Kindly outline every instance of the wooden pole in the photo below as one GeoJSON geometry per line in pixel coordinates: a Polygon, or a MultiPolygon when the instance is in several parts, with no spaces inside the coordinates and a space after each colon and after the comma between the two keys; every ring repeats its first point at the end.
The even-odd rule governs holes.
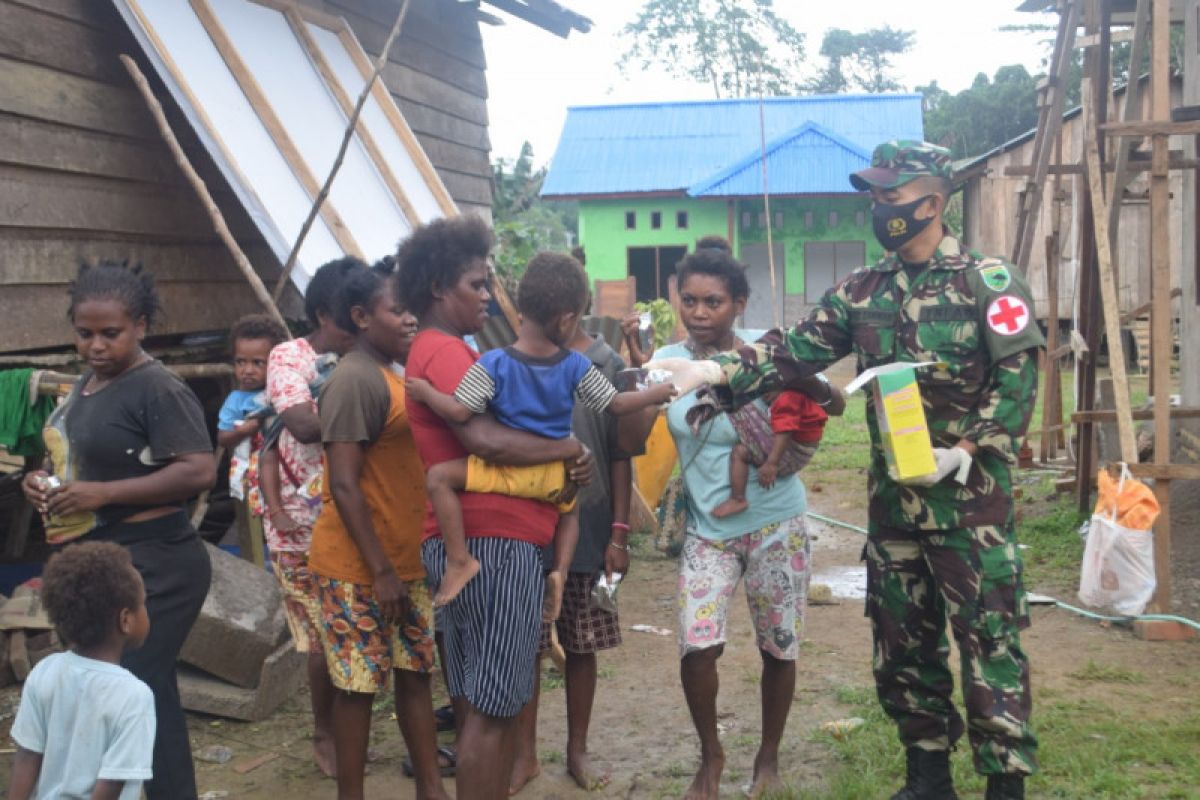
{"type": "Polygon", "coordinates": [[[773,327],[781,328],[781,318],[780,307],[782,298],[779,296],[776,278],[776,269],[773,251],[772,221],[768,183],[768,174],[765,132],[765,105],[760,89],[759,106],[761,169],[764,206],[764,212],[766,219],[768,265],[771,291],[771,303],[773,327]]]}
{"type": "Polygon", "coordinates": [[[152,90],[148,81],[132,57],[123,53],[120,58],[153,115],[159,131],[172,153],[175,160],[203,204],[218,234],[251,287],[256,297],[268,314],[287,330],[286,322],[279,311],[274,300],[233,236],[222,214],[201,178],[195,170],[170,127],[162,107],[152,90]]]}
{"type": "MultiPolygon", "coordinates": [[[[1154,413],[1154,464],[1159,465],[1169,464],[1171,459],[1170,368],[1173,348],[1170,273],[1170,205],[1168,135],[1161,131],[1152,136],[1152,170],[1150,179],[1151,263],[1151,348],[1152,370],[1151,378],[1154,413]]],[[[1151,78],[1151,117],[1157,124],[1170,122],[1170,0],[1154,0],[1152,17],[1151,78]]],[[[1153,609],[1163,614],[1171,609],[1172,584],[1171,564],[1170,480],[1156,479],[1153,490],[1161,508],[1154,527],[1154,547],[1157,588],[1152,603],[1153,609]]]]}
{"type": "Polygon", "coordinates": [[[388,59],[391,48],[399,35],[409,8],[410,0],[403,0],[395,22],[375,62],[371,75],[367,78],[348,121],[339,149],[328,176],[317,195],[285,264],[272,296],[277,302],[290,278],[303,243],[329,193],[332,184],[342,164],[350,143],[357,128],[358,120],[373,87],[388,59]]]}
{"type": "Polygon", "coordinates": [[[1109,366],[1113,381],[1121,457],[1127,463],[1132,464],[1138,461],[1135,433],[1132,420],[1123,344],[1121,337],[1119,300],[1111,255],[1111,244],[1108,232],[1107,205],[1103,189],[1097,138],[1099,134],[1097,112],[1092,94],[1094,90],[1092,75],[1084,75],[1082,92],[1085,122],[1084,140],[1088,182],[1091,199],[1099,268],[1099,277],[1109,357],[1109,366]]]}

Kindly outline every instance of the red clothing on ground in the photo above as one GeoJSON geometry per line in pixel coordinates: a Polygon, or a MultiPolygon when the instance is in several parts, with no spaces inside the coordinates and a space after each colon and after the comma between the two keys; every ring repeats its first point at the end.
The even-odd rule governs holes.
{"type": "MultiPolygon", "coordinates": [[[[557,509],[548,503],[496,494],[459,492],[467,537],[491,537],[510,538],[546,547],[553,539],[558,519],[557,509]]],[[[406,376],[427,380],[442,393],[453,394],[463,376],[479,357],[462,339],[434,329],[427,329],[418,333],[412,344],[406,366],[406,376]]],[[[435,464],[454,459],[465,458],[469,455],[449,425],[427,406],[408,397],[407,402],[409,422],[419,455],[427,470],[435,464]]],[[[431,506],[427,503],[423,539],[441,535],[431,506]]]]}
{"type": "Polygon", "coordinates": [[[807,444],[818,443],[822,437],[828,415],[823,408],[807,395],[797,391],[783,391],[770,407],[770,413],[772,430],[777,433],[791,433],[793,441],[807,444]]]}

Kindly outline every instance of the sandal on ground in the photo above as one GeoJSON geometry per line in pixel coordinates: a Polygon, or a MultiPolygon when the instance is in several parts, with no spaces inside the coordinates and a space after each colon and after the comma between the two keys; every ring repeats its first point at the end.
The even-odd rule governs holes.
{"type": "MultiPolygon", "coordinates": [[[[455,775],[456,771],[456,754],[454,750],[449,747],[442,746],[437,748],[437,754],[439,758],[439,769],[442,777],[450,777],[455,775]]],[[[416,774],[410,756],[406,756],[402,761],[402,770],[404,775],[411,778],[416,774]]]]}
{"type": "Polygon", "coordinates": [[[435,709],[434,713],[437,732],[447,732],[456,730],[456,719],[454,709],[452,705],[448,704],[435,709]]]}

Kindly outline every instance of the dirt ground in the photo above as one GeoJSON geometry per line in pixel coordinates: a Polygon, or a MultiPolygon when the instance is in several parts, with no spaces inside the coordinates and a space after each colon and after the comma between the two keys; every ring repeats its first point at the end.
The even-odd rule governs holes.
{"type": "MultiPolygon", "coordinates": [[[[630,631],[628,625],[643,623],[675,629],[675,562],[662,556],[642,554],[623,587],[620,603],[626,644],[601,656],[598,695],[590,742],[595,759],[612,770],[613,782],[603,796],[678,797],[687,784],[697,761],[697,746],[679,685],[675,638],[630,631]]],[[[799,664],[797,688],[782,755],[787,781],[798,787],[818,788],[824,774],[835,767],[835,757],[826,739],[815,731],[821,723],[848,715],[837,699],[839,688],[870,686],[870,640],[861,600],[844,599],[835,605],[813,606],[808,619],[808,640],[799,664]]],[[[1064,699],[1098,689],[1069,677],[1088,659],[1138,671],[1146,680],[1117,689],[1120,704],[1154,713],[1158,697],[1178,696],[1181,676],[1195,675],[1200,646],[1140,642],[1124,631],[1104,628],[1063,611],[1043,606],[1034,610],[1034,624],[1024,639],[1034,666],[1035,691],[1064,699]]],[[[334,797],[334,783],[320,776],[311,764],[307,697],[302,691],[268,720],[254,725],[194,716],[190,719],[194,751],[219,743],[233,750],[233,760],[224,765],[196,762],[200,790],[211,797],[308,799],[334,797]],[[241,775],[236,769],[265,756],[273,759],[241,775]]],[[[730,640],[720,666],[722,681],[719,704],[727,764],[723,794],[734,798],[749,779],[759,723],[759,660],[744,603],[739,597],[733,605],[730,640]]],[[[544,773],[521,794],[531,800],[587,796],[568,779],[562,762],[565,743],[564,691],[552,673],[545,673],[539,744],[544,773]]],[[[380,754],[368,779],[368,796],[411,798],[411,782],[401,775],[403,747],[389,708],[381,701],[373,727],[373,744],[380,754]]],[[[862,476],[832,473],[809,477],[811,510],[857,525],[866,524],[862,476]]],[[[861,546],[859,533],[814,522],[816,574],[856,567],[861,546]]],[[[10,726],[18,695],[14,687],[0,695],[3,731],[10,726]]],[[[8,760],[0,761],[0,778],[7,784],[8,760]]]]}

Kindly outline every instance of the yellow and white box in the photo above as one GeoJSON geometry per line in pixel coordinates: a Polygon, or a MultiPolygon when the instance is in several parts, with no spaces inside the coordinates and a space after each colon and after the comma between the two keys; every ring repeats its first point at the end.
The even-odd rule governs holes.
{"type": "Polygon", "coordinates": [[[928,425],[916,376],[916,369],[932,365],[937,362],[902,362],[875,367],[864,371],[845,388],[847,395],[871,382],[880,436],[891,477],[898,482],[905,482],[936,473],[937,469],[928,425]]]}

